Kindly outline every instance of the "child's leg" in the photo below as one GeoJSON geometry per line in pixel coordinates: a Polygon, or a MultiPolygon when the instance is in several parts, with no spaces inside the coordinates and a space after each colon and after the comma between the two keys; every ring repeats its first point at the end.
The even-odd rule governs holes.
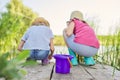
{"type": "Polygon", "coordinates": [[[37,60],[41,60],[42,61],[42,65],[48,64],[49,62],[48,56],[49,54],[49,50],[38,50],[36,54],[36,58],[37,60]]]}
{"type": "Polygon", "coordinates": [[[49,50],[35,50],[34,54],[34,58],[37,60],[42,60],[48,58],[49,50]]]}
{"type": "Polygon", "coordinates": [[[65,31],[63,31],[63,35],[64,39],[65,42],[67,47],[68,47],[69,54],[73,56],[74,58],[71,59],[72,65],[78,65],[78,62],[76,57],[76,53],[70,48],[69,47],[69,43],[73,42],[74,36],[73,34],[71,37],[67,37],[65,31]]]}
{"type": "Polygon", "coordinates": [[[69,54],[73,56],[74,58],[71,59],[72,65],[78,65],[78,60],[77,62],[76,54],[72,49],[68,48],[69,54]]]}
{"type": "Polygon", "coordinates": [[[34,57],[35,52],[36,51],[32,50],[31,49],[29,57],[27,57],[26,61],[35,60],[35,55],[34,57]]]}
{"type": "MultiPolygon", "coordinates": [[[[87,46],[82,44],[76,43],[76,42],[74,42],[74,35],[70,36],[70,37],[67,37],[66,35],[65,32],[63,32],[64,39],[67,44],[68,47],[71,48],[71,49],[68,49],[71,56],[73,54],[73,56],[75,56],[76,59],[76,57],[74,52],[76,52],[78,55],[80,55],[80,56],[88,56],[84,58],[84,61],[85,61],[86,65],[91,65],[91,64],[95,64],[95,62],[94,59],[92,57],[89,57],[89,56],[94,56],[98,52],[98,49],[90,46],[87,46]],[[75,51],[73,52],[73,51],[75,51]],[[72,50],[71,49],[72,49],[72,50]]],[[[74,63],[74,61],[77,61],[77,59],[76,60],[74,59],[74,61],[71,62],[74,63]]]]}
{"type": "Polygon", "coordinates": [[[43,63],[47,63],[49,61],[48,58],[49,50],[31,50],[30,55],[26,60],[42,60],[43,63]]]}
{"type": "Polygon", "coordinates": [[[42,65],[45,65],[50,63],[48,58],[42,60],[42,65]]]}
{"type": "Polygon", "coordinates": [[[84,57],[84,60],[85,64],[90,66],[95,65],[95,61],[94,61],[93,57],[84,57]]]}

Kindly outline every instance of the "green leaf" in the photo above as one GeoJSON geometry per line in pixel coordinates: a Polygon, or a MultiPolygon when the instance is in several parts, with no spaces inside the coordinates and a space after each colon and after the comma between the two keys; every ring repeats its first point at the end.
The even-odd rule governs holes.
{"type": "Polygon", "coordinates": [[[35,61],[31,60],[32,61],[27,61],[21,65],[25,66],[33,66],[39,64],[35,61]]]}
{"type": "Polygon", "coordinates": [[[28,74],[27,73],[27,71],[23,69],[21,69],[18,71],[24,75],[28,74]]]}
{"type": "Polygon", "coordinates": [[[7,57],[8,59],[9,53],[4,53],[4,54],[0,56],[0,71],[1,73],[3,69],[7,66],[8,62],[7,57]]]}
{"type": "Polygon", "coordinates": [[[21,61],[25,59],[25,58],[29,56],[29,51],[21,51],[23,52],[19,53],[19,56],[18,54],[16,58],[14,58],[18,61],[21,61]]]}

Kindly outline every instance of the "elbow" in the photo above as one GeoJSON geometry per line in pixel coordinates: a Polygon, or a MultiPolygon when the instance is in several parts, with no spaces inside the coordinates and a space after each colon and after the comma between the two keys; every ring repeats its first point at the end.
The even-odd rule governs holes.
{"type": "Polygon", "coordinates": [[[63,34],[66,34],[67,37],[70,37],[73,33],[74,32],[66,29],[63,31],[63,34]]]}
{"type": "Polygon", "coordinates": [[[21,40],[22,43],[25,43],[25,40],[21,40]]]}

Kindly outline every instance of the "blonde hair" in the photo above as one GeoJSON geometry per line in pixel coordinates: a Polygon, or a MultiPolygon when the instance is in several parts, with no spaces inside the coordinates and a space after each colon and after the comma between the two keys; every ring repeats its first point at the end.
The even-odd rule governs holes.
{"type": "Polygon", "coordinates": [[[32,25],[44,25],[50,27],[50,25],[48,21],[42,17],[40,17],[36,18],[33,22],[32,25]]]}
{"type": "Polygon", "coordinates": [[[79,11],[73,11],[71,14],[70,19],[72,19],[76,18],[80,20],[83,20],[83,14],[79,11]]]}

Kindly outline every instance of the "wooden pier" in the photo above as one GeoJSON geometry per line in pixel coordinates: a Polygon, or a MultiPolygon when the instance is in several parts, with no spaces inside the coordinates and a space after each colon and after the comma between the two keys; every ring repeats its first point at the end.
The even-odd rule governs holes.
{"type": "Polygon", "coordinates": [[[55,66],[54,68],[55,64],[53,63],[49,63],[51,64],[45,65],[44,66],[40,64],[36,66],[26,67],[24,68],[26,69],[28,73],[25,77],[25,80],[120,80],[120,71],[116,70],[114,72],[114,68],[110,66],[107,65],[97,64],[93,66],[86,66],[83,64],[81,64],[77,66],[73,66],[71,69],[69,74],[60,74],[55,72],[55,66]]]}

